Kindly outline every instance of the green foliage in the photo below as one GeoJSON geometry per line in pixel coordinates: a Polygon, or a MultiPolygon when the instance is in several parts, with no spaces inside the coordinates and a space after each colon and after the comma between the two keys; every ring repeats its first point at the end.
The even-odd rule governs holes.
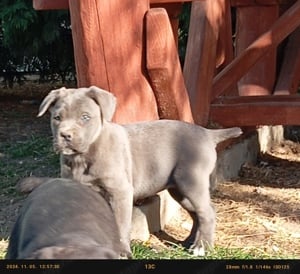
{"type": "Polygon", "coordinates": [[[183,8],[179,19],[179,24],[178,29],[179,27],[178,34],[178,46],[179,56],[181,63],[181,64],[183,68],[186,50],[187,41],[188,37],[189,26],[191,9],[191,3],[186,2],[186,3],[183,4],[183,8]]]}
{"type": "Polygon", "coordinates": [[[0,47],[2,54],[0,52],[0,74],[12,81],[15,76],[21,72],[25,72],[29,73],[38,71],[42,81],[51,79],[53,80],[58,77],[64,82],[69,74],[74,78],[75,72],[74,57],[69,12],[57,10],[53,11],[37,11],[33,9],[32,1],[26,0],[15,0],[17,1],[2,0],[0,4],[0,47]]]}
{"type": "Polygon", "coordinates": [[[7,31],[16,29],[20,29],[22,31],[28,30],[27,29],[30,23],[34,22],[36,15],[30,7],[30,2],[28,1],[17,0],[13,2],[8,0],[4,0],[0,2],[0,9],[1,7],[0,13],[2,21],[3,26],[6,32],[7,31]]]}
{"type": "Polygon", "coordinates": [[[25,1],[19,0],[13,2],[11,1],[5,0],[0,3],[0,15],[2,27],[3,35],[3,42],[5,46],[9,46],[13,45],[17,48],[20,48],[28,42],[28,38],[24,35],[35,21],[37,17],[36,13],[33,11],[32,6],[30,9],[29,1],[25,1]]]}

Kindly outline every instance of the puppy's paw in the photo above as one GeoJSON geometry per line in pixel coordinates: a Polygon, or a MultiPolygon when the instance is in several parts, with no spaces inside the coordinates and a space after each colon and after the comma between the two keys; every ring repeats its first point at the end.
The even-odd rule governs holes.
{"type": "Polygon", "coordinates": [[[133,259],[132,250],[131,252],[130,244],[129,244],[126,242],[121,240],[121,246],[120,255],[120,259],[133,259]]]}
{"type": "Polygon", "coordinates": [[[131,252],[130,253],[126,252],[128,253],[122,252],[121,251],[119,259],[126,259],[124,260],[129,259],[133,259],[133,256],[131,252]]]}
{"type": "Polygon", "coordinates": [[[193,247],[195,248],[191,249],[191,251],[193,254],[193,256],[198,256],[202,257],[205,256],[205,251],[204,247],[193,247]]]}
{"type": "Polygon", "coordinates": [[[212,251],[214,246],[213,244],[206,241],[202,241],[201,239],[200,243],[196,244],[195,242],[194,244],[190,246],[189,251],[194,255],[192,256],[197,256],[202,257],[206,255],[207,255],[208,252],[212,251]]]}

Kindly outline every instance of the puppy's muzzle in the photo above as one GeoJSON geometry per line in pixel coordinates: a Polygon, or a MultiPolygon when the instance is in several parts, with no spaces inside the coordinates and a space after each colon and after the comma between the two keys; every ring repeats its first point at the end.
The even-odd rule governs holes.
{"type": "Polygon", "coordinates": [[[56,150],[62,153],[67,155],[76,153],[77,151],[76,146],[75,142],[76,144],[74,133],[71,129],[68,130],[66,129],[62,130],[59,130],[58,134],[57,135],[57,140],[55,144],[54,145],[56,150]]]}
{"type": "Polygon", "coordinates": [[[60,137],[67,143],[71,143],[73,139],[73,135],[71,131],[60,131],[60,137]]]}

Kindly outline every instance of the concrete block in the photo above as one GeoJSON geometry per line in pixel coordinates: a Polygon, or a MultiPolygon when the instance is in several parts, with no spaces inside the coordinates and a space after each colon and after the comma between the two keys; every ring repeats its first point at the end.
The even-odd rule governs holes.
{"type": "Polygon", "coordinates": [[[259,142],[257,134],[253,134],[252,136],[241,141],[218,153],[218,156],[215,173],[216,181],[220,181],[229,180],[238,176],[241,167],[245,162],[252,163],[256,163],[259,152],[259,142]]]}
{"type": "Polygon", "coordinates": [[[267,152],[270,148],[272,144],[277,143],[278,143],[284,140],[284,127],[281,125],[278,125],[274,126],[262,126],[257,129],[259,142],[260,151],[263,153],[267,152]]]}
{"type": "Polygon", "coordinates": [[[136,239],[140,240],[145,241],[150,237],[150,233],[158,232],[158,231],[162,230],[169,221],[176,213],[179,210],[180,206],[169,194],[167,191],[162,191],[156,195],[151,197],[144,201],[142,205],[136,206],[133,207],[132,226],[131,235],[131,239],[136,239]]]}

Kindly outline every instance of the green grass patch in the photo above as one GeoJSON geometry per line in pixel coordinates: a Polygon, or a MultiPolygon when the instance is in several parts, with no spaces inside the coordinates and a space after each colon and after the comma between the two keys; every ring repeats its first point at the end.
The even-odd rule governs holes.
{"type": "Polygon", "coordinates": [[[30,156],[35,157],[42,157],[46,156],[47,157],[53,154],[52,151],[52,146],[51,139],[50,137],[30,136],[29,139],[23,141],[19,141],[14,143],[8,143],[4,145],[4,151],[13,159],[18,159],[30,156]]]}
{"type": "MultiPolygon", "coordinates": [[[[163,248],[155,249],[149,246],[147,242],[133,241],[131,245],[134,259],[191,259],[204,259],[217,260],[221,259],[232,260],[240,260],[263,259],[280,259],[280,256],[276,255],[276,257],[266,253],[259,249],[245,250],[241,248],[226,248],[217,246],[210,250],[208,250],[206,255],[202,257],[193,256],[193,255],[180,245],[173,245],[169,247],[163,248]]],[[[282,255],[282,259],[287,259],[286,256],[282,255]]]]}
{"type": "MultiPolygon", "coordinates": [[[[180,245],[175,245],[158,250],[150,247],[145,243],[138,241],[133,241],[131,245],[132,250],[133,254],[133,259],[148,260],[162,260],[166,259],[175,260],[212,260],[218,260],[222,259],[229,260],[233,260],[272,259],[281,259],[277,256],[273,257],[257,249],[254,249],[246,251],[242,249],[235,248],[233,249],[229,248],[217,247],[209,251],[207,255],[203,257],[198,257],[194,256],[186,250],[180,245]]],[[[6,247],[9,240],[0,240],[0,259],[4,259],[6,252],[6,247]]],[[[287,259],[286,257],[281,258],[283,259],[287,259]]],[[[295,258],[288,258],[293,259],[295,258]]]]}
{"type": "Polygon", "coordinates": [[[0,239],[0,259],[4,259],[5,255],[6,255],[6,251],[8,242],[8,240],[6,240],[2,239],[1,241],[0,239]]]}
{"type": "Polygon", "coordinates": [[[53,152],[51,137],[35,136],[34,135],[23,141],[0,143],[0,194],[13,195],[15,191],[15,182],[21,178],[33,175],[40,176],[57,176],[59,169],[59,156],[53,152]]]}

